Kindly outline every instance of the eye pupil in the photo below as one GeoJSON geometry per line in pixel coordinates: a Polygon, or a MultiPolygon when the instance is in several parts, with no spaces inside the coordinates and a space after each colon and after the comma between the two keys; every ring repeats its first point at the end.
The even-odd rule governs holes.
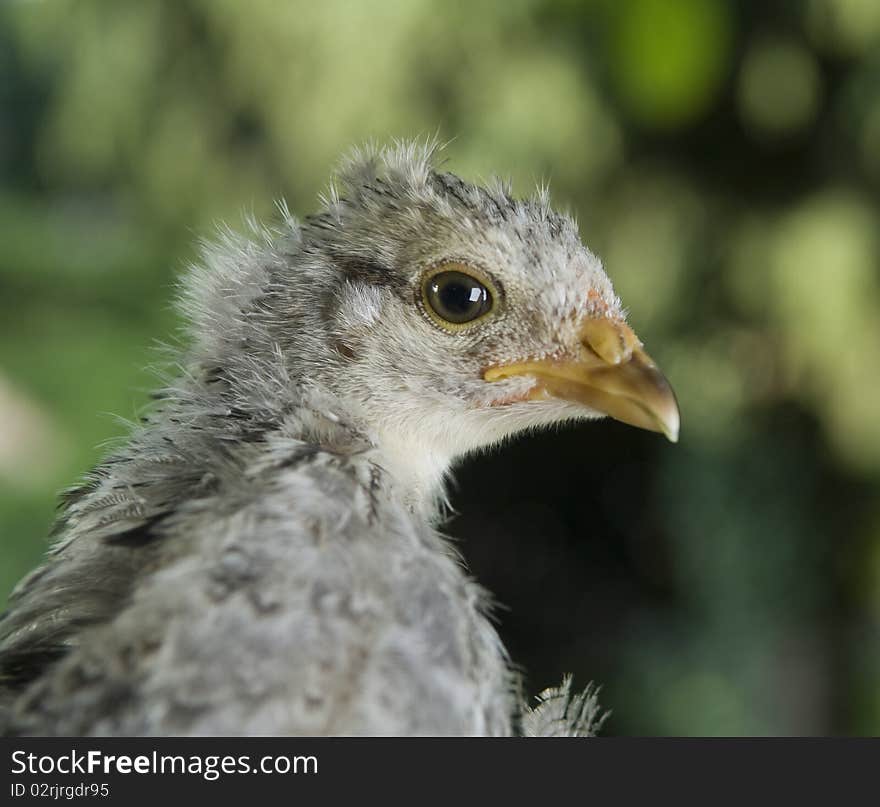
{"type": "Polygon", "coordinates": [[[486,295],[486,290],[480,286],[464,284],[453,280],[442,285],[434,282],[434,291],[447,311],[456,315],[465,316],[475,308],[480,306],[486,295]]]}
{"type": "Polygon", "coordinates": [[[448,323],[461,324],[473,321],[490,310],[492,303],[492,299],[488,289],[478,280],[462,272],[454,271],[445,271],[432,276],[427,284],[425,296],[427,302],[436,314],[448,323]]]}

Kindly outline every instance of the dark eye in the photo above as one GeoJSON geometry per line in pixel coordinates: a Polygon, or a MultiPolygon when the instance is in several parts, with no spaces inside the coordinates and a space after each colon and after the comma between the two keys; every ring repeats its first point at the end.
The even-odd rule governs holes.
{"type": "Polygon", "coordinates": [[[423,289],[424,300],[431,312],[442,321],[438,324],[455,326],[469,323],[487,314],[493,307],[493,295],[489,288],[481,281],[467,273],[455,270],[447,270],[430,274],[424,282],[423,289]]]}

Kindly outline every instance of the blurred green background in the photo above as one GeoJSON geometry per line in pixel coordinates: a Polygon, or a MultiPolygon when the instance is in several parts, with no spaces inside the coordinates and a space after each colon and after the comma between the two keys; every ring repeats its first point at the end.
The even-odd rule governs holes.
{"type": "Polygon", "coordinates": [[[245,211],[268,217],[282,195],[300,215],[311,211],[338,155],[354,143],[417,135],[450,139],[449,166],[463,176],[509,175],[520,194],[549,179],[557,204],[576,211],[585,241],[602,256],[638,331],[677,389],[684,422],[679,446],[610,422],[527,439],[461,468],[453,500],[461,515],[449,525],[476,574],[498,597],[502,632],[533,693],[568,671],[603,683],[611,734],[879,734],[880,722],[880,4],[875,0],[731,3],[720,0],[512,0],[508,2],[372,2],[7,0],[0,5],[0,597],[43,552],[57,492],[95,462],[147,400],[156,341],[172,339],[177,325],[170,307],[176,277],[220,219],[238,226],[245,211]]]}

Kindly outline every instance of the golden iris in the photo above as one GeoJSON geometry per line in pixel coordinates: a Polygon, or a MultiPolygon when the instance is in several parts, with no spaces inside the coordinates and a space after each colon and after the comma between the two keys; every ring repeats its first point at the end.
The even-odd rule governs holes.
{"type": "Polygon", "coordinates": [[[480,319],[489,313],[494,305],[494,294],[489,281],[476,276],[469,268],[456,264],[448,264],[429,272],[423,281],[422,294],[427,311],[438,324],[449,330],[458,330],[480,319]]]}

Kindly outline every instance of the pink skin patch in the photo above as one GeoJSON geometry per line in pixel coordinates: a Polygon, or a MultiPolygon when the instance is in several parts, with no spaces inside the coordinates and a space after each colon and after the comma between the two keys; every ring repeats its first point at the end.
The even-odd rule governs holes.
{"type": "Polygon", "coordinates": [[[587,309],[592,316],[603,315],[607,314],[609,307],[607,303],[602,298],[599,292],[595,289],[591,289],[587,292],[586,299],[586,303],[587,309]]]}
{"type": "Polygon", "coordinates": [[[511,395],[496,399],[491,400],[488,404],[489,407],[500,407],[529,401],[532,393],[532,390],[528,390],[523,393],[511,395]]]}

